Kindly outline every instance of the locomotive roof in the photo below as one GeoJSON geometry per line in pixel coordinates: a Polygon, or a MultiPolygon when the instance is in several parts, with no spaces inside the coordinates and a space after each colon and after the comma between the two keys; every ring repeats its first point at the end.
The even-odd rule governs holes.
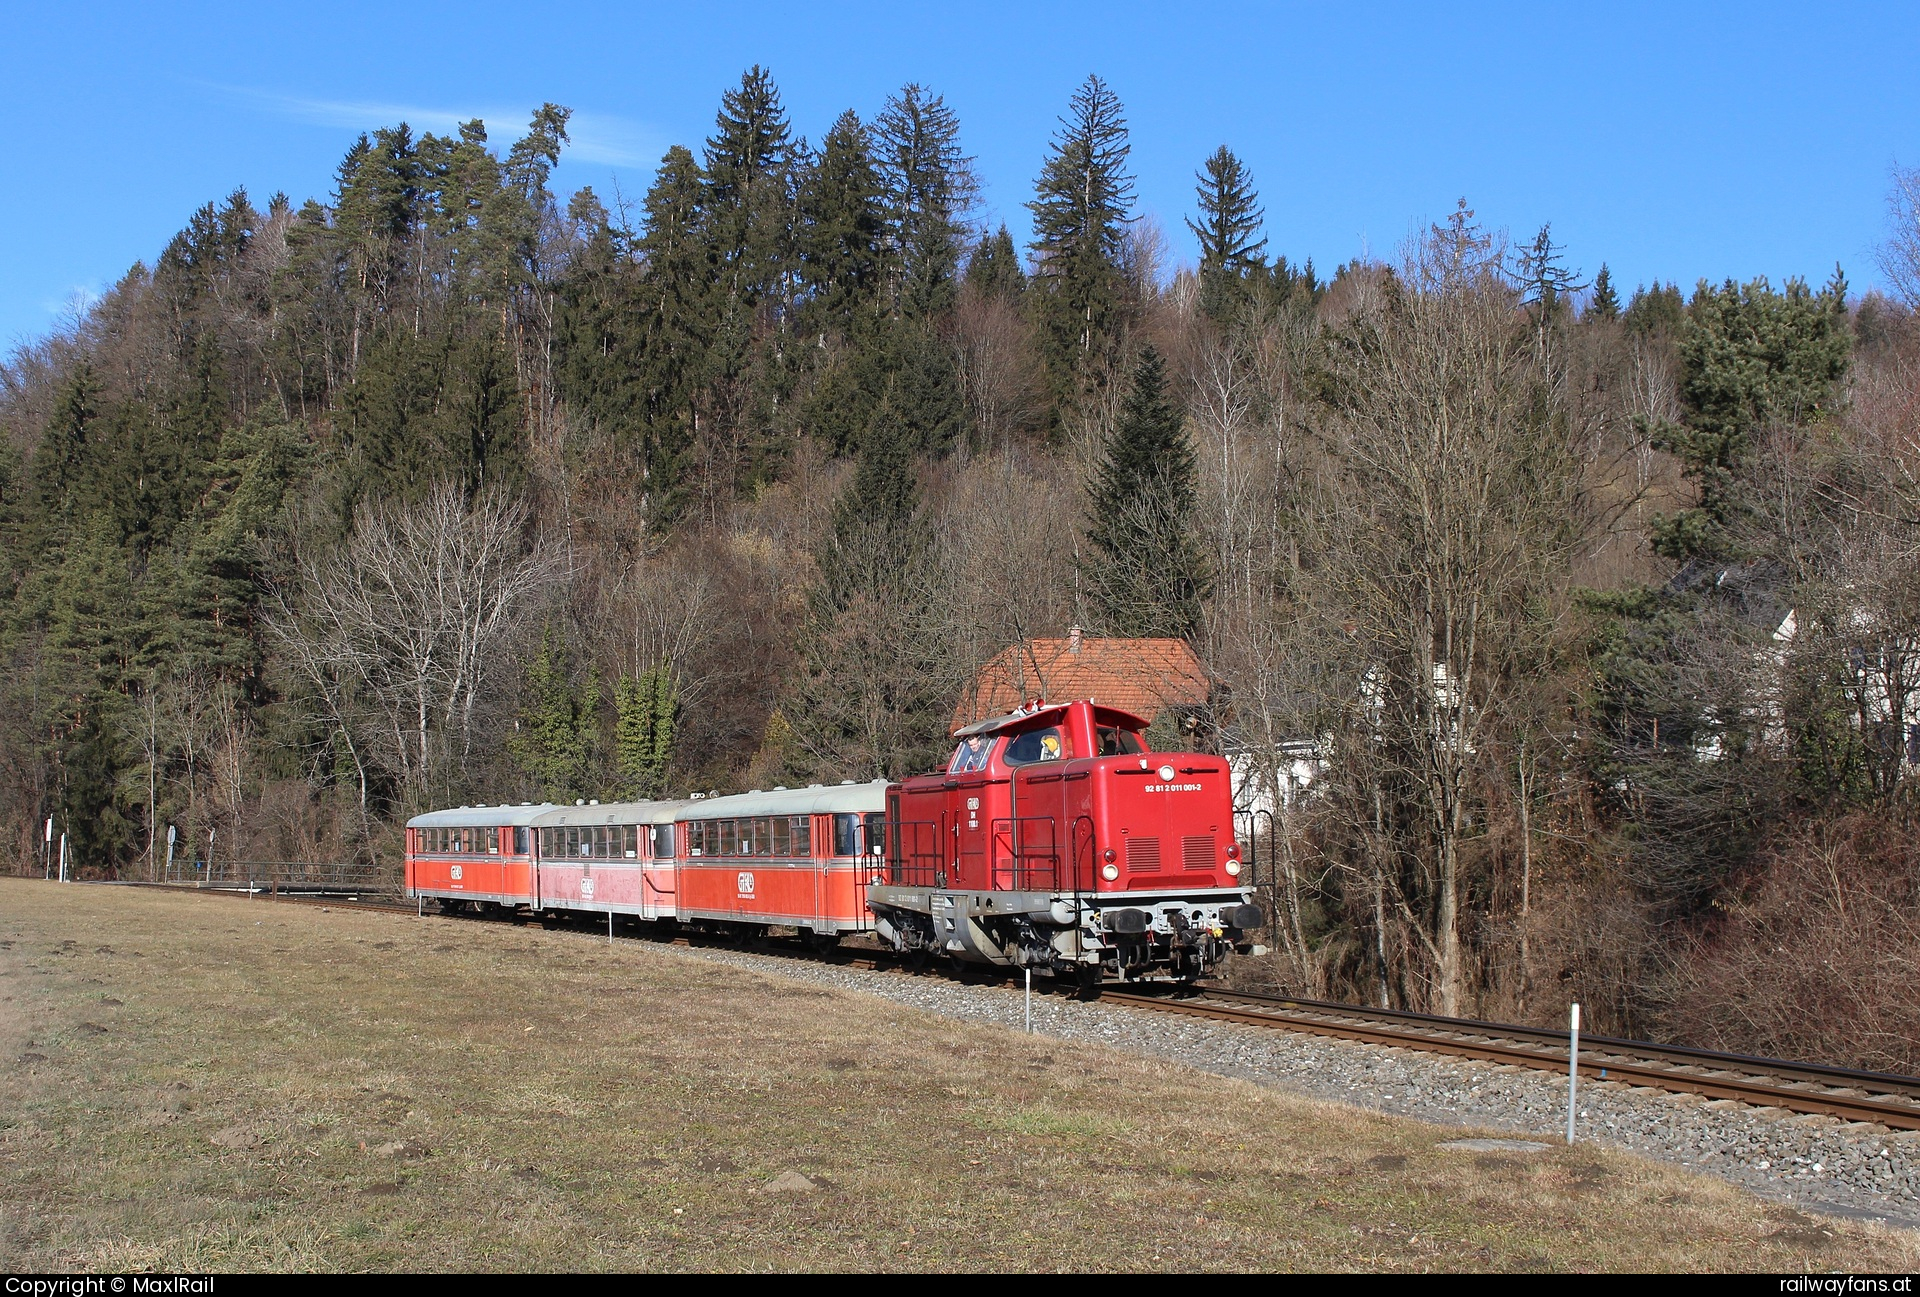
{"type": "Polygon", "coordinates": [[[483,806],[451,808],[422,813],[408,820],[406,825],[413,828],[522,826],[533,823],[536,818],[556,808],[551,803],[525,804],[516,805],[483,806]]]}
{"type": "MultiPolygon", "coordinates": [[[[1032,711],[1022,711],[978,721],[954,730],[951,737],[963,738],[975,735],[995,734],[1018,727],[1025,728],[1036,722],[1042,724],[1059,724],[1071,703],[1044,705],[1032,711]]],[[[1096,703],[1091,704],[1096,723],[1113,724],[1129,730],[1143,731],[1148,728],[1148,721],[1130,712],[1096,703]]]]}

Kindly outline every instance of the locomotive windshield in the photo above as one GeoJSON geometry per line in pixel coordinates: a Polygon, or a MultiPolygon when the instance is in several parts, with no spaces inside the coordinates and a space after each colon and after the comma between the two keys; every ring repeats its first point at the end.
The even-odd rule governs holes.
{"type": "Polygon", "coordinates": [[[1003,757],[1007,765],[1015,766],[1068,758],[1073,756],[1070,737],[1057,727],[1048,727],[1016,736],[1008,742],[1003,757]]]}

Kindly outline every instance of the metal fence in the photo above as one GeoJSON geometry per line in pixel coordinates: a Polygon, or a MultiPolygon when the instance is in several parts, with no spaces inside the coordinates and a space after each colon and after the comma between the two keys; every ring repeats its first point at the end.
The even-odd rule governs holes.
{"type": "Polygon", "coordinates": [[[403,875],[399,864],[330,863],[326,862],[219,860],[211,861],[176,860],[167,870],[163,882],[227,890],[323,894],[364,894],[397,895],[403,890],[403,875]]]}

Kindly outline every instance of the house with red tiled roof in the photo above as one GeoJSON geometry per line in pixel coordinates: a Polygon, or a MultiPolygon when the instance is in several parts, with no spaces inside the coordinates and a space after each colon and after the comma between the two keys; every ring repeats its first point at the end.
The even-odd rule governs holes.
{"type": "Polygon", "coordinates": [[[1065,638],[1035,639],[1005,648],[980,669],[972,687],[958,700],[953,719],[954,729],[982,718],[1005,714],[1036,698],[1059,702],[1085,698],[1134,713],[1150,721],[1167,738],[1192,736],[1211,696],[1212,685],[1188,642],[1175,638],[1133,639],[1089,638],[1075,625],[1065,638]]]}

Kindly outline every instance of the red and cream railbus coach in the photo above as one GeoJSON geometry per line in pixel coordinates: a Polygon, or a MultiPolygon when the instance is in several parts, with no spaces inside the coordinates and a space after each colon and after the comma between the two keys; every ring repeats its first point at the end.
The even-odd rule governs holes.
{"type": "Polygon", "coordinates": [[[777,925],[796,927],[826,945],[849,933],[874,929],[865,889],[878,870],[887,783],[875,781],[760,792],[703,800],[684,807],[680,830],[685,844],[678,877],[678,915],[682,921],[753,928],[777,925]]]}
{"type": "Polygon", "coordinates": [[[471,908],[477,910],[533,906],[538,904],[532,824],[553,808],[549,803],[464,807],[426,813],[409,819],[406,832],[405,885],[406,895],[440,899],[445,909],[471,908]]]}

